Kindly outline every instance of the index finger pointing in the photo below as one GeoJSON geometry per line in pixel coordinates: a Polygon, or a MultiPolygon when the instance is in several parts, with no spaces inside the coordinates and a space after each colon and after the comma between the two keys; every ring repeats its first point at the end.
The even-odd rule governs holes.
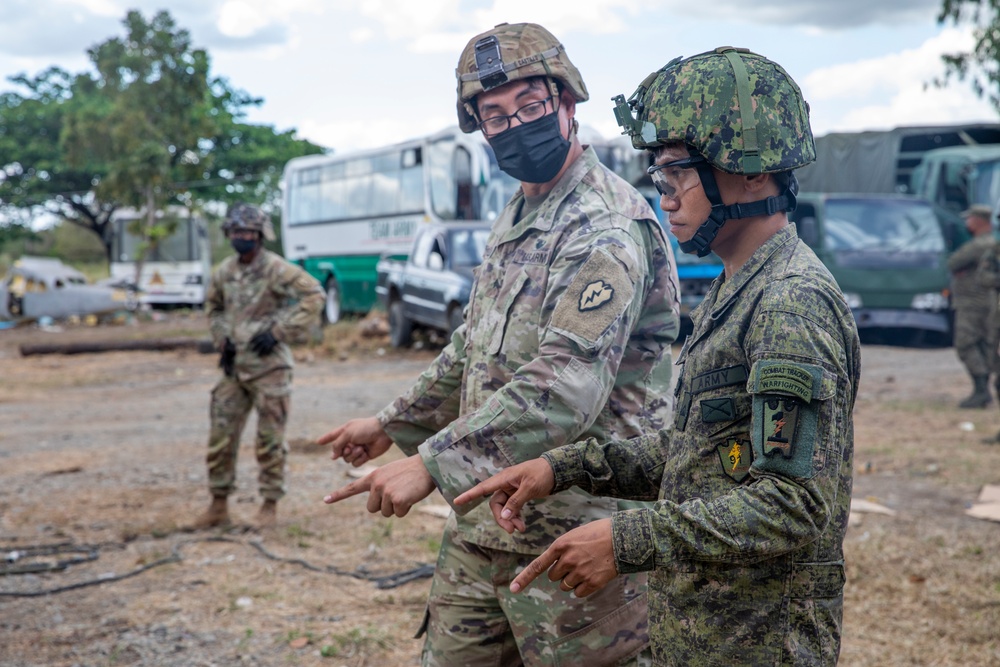
{"type": "Polygon", "coordinates": [[[559,558],[551,547],[531,562],[514,580],[510,586],[510,590],[514,593],[518,593],[525,587],[535,579],[550,568],[559,558]]]}
{"type": "Polygon", "coordinates": [[[334,491],[324,497],[323,502],[327,504],[331,504],[347,498],[370,490],[370,475],[364,477],[334,491]]]}
{"type": "Polygon", "coordinates": [[[504,488],[505,482],[498,478],[504,473],[501,473],[496,476],[487,479],[477,484],[468,490],[456,497],[454,501],[456,505],[461,505],[486,496],[491,495],[495,492],[504,488]]]}

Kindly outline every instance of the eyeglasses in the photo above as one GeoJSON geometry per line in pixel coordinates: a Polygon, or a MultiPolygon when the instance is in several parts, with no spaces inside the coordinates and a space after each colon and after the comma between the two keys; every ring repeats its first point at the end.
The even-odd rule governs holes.
{"type": "Polygon", "coordinates": [[[672,198],[676,198],[681,194],[692,188],[700,182],[700,178],[695,170],[698,165],[706,162],[702,156],[693,156],[686,158],[649,167],[647,171],[660,195],[672,198]]]}
{"type": "MultiPolygon", "coordinates": [[[[486,137],[491,137],[506,131],[510,126],[511,119],[516,117],[522,124],[537,120],[546,114],[546,104],[555,97],[550,95],[542,100],[532,102],[519,108],[513,114],[495,116],[484,120],[479,123],[479,127],[486,137]]],[[[555,102],[552,109],[557,110],[555,102]]]]}

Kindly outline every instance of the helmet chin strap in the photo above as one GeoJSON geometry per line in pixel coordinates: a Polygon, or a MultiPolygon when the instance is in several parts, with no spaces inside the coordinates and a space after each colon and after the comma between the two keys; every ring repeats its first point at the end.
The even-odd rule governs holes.
{"type": "Polygon", "coordinates": [[[698,163],[696,168],[706,196],[712,207],[709,217],[699,228],[690,240],[678,244],[682,252],[703,257],[711,253],[711,244],[727,220],[761,216],[765,215],[769,216],[781,211],[793,211],[796,205],[796,195],[798,191],[797,179],[790,173],[788,185],[780,195],[752,202],[727,205],[723,203],[712,167],[707,163],[698,163]]]}

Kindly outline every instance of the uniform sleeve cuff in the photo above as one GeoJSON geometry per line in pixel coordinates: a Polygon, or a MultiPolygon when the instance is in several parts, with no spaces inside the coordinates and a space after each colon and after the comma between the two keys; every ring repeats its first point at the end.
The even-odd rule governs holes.
{"type": "Polygon", "coordinates": [[[655,552],[650,509],[644,508],[615,512],[612,517],[612,528],[613,542],[616,564],[619,574],[626,574],[653,570],[655,566],[655,552]]]}
{"type": "Polygon", "coordinates": [[[568,445],[543,453],[540,457],[548,462],[553,471],[554,479],[553,494],[566,490],[575,485],[584,472],[581,453],[574,445],[568,445]]]}

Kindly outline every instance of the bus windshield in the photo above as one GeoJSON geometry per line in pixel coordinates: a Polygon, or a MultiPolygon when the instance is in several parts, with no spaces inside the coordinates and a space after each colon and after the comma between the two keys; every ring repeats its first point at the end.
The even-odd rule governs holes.
{"type": "MultiPolygon", "coordinates": [[[[178,262],[197,261],[202,259],[203,244],[199,243],[197,229],[192,219],[177,220],[175,232],[148,249],[145,258],[146,262],[178,262]]],[[[115,238],[114,246],[116,261],[123,262],[136,262],[139,258],[143,243],[143,237],[129,230],[133,221],[120,220],[115,238]]]]}

